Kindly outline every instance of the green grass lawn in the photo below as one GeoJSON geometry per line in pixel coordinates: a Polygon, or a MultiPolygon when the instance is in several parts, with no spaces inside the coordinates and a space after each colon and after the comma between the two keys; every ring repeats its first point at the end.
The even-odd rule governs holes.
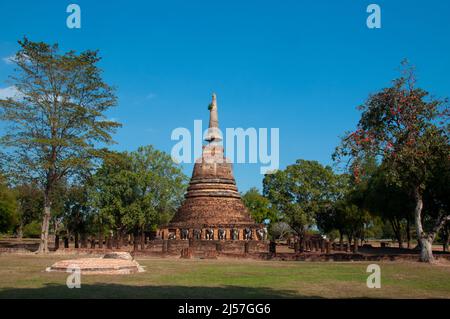
{"type": "Polygon", "coordinates": [[[81,275],[81,289],[69,289],[66,285],[66,273],[46,273],[44,269],[57,260],[74,258],[72,256],[50,255],[45,256],[0,254],[0,298],[227,298],[450,298],[450,266],[449,262],[436,265],[431,265],[412,262],[380,262],[382,287],[378,289],[370,289],[366,287],[367,271],[368,262],[349,262],[345,263],[329,262],[322,263],[314,262],[262,261],[225,259],[212,260],[161,258],[138,259],[139,263],[146,268],[146,272],[129,275],[81,275]]]}

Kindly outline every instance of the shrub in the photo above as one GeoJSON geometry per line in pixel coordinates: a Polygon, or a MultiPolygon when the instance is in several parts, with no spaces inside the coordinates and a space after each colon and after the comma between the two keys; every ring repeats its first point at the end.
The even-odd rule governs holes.
{"type": "Polygon", "coordinates": [[[27,238],[39,238],[41,233],[41,223],[37,221],[32,221],[32,222],[24,226],[23,231],[23,236],[27,238]]]}

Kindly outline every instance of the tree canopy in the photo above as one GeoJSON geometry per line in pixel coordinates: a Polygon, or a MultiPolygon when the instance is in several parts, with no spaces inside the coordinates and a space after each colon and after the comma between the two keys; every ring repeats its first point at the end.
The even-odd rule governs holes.
{"type": "Polygon", "coordinates": [[[414,212],[417,236],[421,240],[421,261],[433,261],[431,246],[439,230],[450,217],[449,212],[442,211],[434,218],[433,227],[428,231],[424,229],[423,202],[427,182],[433,175],[434,167],[440,163],[450,161],[449,130],[448,118],[449,112],[447,100],[441,100],[430,97],[428,92],[416,87],[416,80],[413,68],[404,63],[403,75],[394,80],[392,86],[370,96],[364,105],[358,107],[362,112],[357,130],[343,138],[342,143],[336,150],[334,158],[339,160],[348,159],[355,175],[359,174],[361,160],[370,156],[378,158],[382,161],[385,172],[390,182],[409,191],[414,199],[415,207],[414,212]]]}
{"type": "Polygon", "coordinates": [[[139,232],[145,230],[153,230],[158,225],[169,221],[182,200],[186,187],[186,177],[182,172],[179,166],[172,161],[169,155],[155,149],[151,146],[141,147],[136,151],[129,153],[116,153],[104,161],[102,165],[93,177],[92,204],[98,211],[101,222],[116,232],[119,237],[125,232],[139,232]]]}
{"type": "Polygon", "coordinates": [[[324,167],[316,161],[297,160],[295,164],[289,166],[284,170],[280,170],[272,174],[265,175],[263,182],[263,194],[267,197],[284,219],[299,236],[304,236],[306,230],[314,224],[316,217],[322,206],[343,196],[343,188],[342,178],[337,176],[329,166],[324,167]]]}
{"type": "Polygon", "coordinates": [[[275,223],[279,218],[275,210],[271,206],[270,202],[267,198],[260,194],[259,190],[257,188],[253,187],[245,193],[242,197],[244,203],[249,211],[255,222],[259,223],[263,223],[267,218],[271,224],[275,223]]]}

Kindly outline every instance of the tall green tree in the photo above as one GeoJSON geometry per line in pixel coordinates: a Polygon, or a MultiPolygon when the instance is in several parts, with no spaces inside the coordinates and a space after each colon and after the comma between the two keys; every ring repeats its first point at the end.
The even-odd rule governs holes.
{"type": "Polygon", "coordinates": [[[371,156],[382,158],[383,164],[387,169],[387,174],[391,182],[409,190],[414,199],[414,216],[417,236],[421,247],[420,261],[432,262],[434,258],[432,252],[432,244],[439,230],[450,217],[450,212],[442,212],[432,218],[432,226],[426,230],[423,223],[429,216],[424,216],[424,193],[426,189],[427,181],[433,173],[433,167],[438,163],[446,160],[450,157],[448,116],[449,112],[447,101],[431,98],[426,91],[416,87],[416,82],[413,68],[406,64],[402,76],[395,80],[392,86],[370,96],[366,102],[359,109],[363,112],[356,131],[343,138],[342,144],[338,147],[334,155],[338,159],[348,158],[357,171],[361,159],[371,156]]]}
{"type": "Polygon", "coordinates": [[[271,206],[270,202],[267,198],[260,194],[259,190],[257,188],[253,187],[246,192],[242,197],[243,202],[249,211],[254,220],[258,223],[262,223],[264,220],[269,219],[271,224],[277,222],[278,218],[275,210],[271,206]]]}
{"type": "Polygon", "coordinates": [[[302,239],[307,229],[311,227],[315,222],[316,216],[322,206],[342,196],[342,189],[340,184],[340,180],[334,173],[331,167],[327,166],[325,167],[316,161],[297,160],[295,164],[289,166],[284,170],[280,170],[274,173],[265,176],[263,182],[263,193],[269,200],[283,219],[302,239]]]}
{"type": "Polygon", "coordinates": [[[104,229],[115,230],[119,244],[126,229],[126,225],[124,219],[135,199],[133,189],[137,183],[132,174],[131,160],[126,152],[119,153],[115,152],[104,160],[102,164],[93,177],[92,187],[90,190],[89,197],[92,203],[90,204],[96,209],[97,215],[97,220],[100,225],[100,228],[104,229]]]}
{"type": "Polygon", "coordinates": [[[19,93],[16,97],[0,100],[0,120],[5,121],[7,126],[5,135],[1,138],[0,143],[7,148],[7,169],[20,183],[30,179],[38,181],[43,193],[44,203],[41,238],[39,252],[48,252],[48,237],[52,203],[50,195],[59,180],[72,176],[83,170],[90,169],[96,159],[105,155],[105,151],[99,145],[112,143],[111,135],[120,124],[107,120],[105,113],[117,103],[113,88],[103,81],[101,71],[98,66],[100,59],[96,51],[87,51],[77,54],[73,51],[59,53],[58,44],[51,45],[41,42],[33,42],[25,38],[19,42],[20,49],[15,56],[16,71],[10,80],[19,93]]]}
{"type": "Polygon", "coordinates": [[[145,146],[132,153],[118,153],[105,161],[94,177],[94,191],[93,195],[94,205],[98,208],[100,216],[111,228],[115,229],[120,241],[121,236],[125,233],[131,232],[136,235],[142,231],[155,229],[160,224],[168,222],[181,202],[185,191],[187,178],[182,172],[179,166],[173,162],[168,154],[154,149],[152,146],[145,146]]]}
{"type": "Polygon", "coordinates": [[[132,171],[137,181],[137,188],[136,209],[128,222],[129,228],[133,229],[135,233],[142,231],[146,228],[154,230],[159,225],[169,222],[176,210],[180,205],[184,195],[186,188],[187,177],[183,174],[181,167],[173,162],[169,155],[150,146],[139,147],[136,151],[130,153],[132,167],[132,171]]]}

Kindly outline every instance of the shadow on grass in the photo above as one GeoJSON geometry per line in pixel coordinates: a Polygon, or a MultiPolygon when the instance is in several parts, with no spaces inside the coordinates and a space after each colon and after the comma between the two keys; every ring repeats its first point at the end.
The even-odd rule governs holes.
{"type": "Polygon", "coordinates": [[[211,287],[191,286],[135,286],[116,284],[82,284],[80,288],[69,289],[66,285],[52,284],[47,284],[43,287],[35,288],[2,288],[0,291],[0,298],[90,298],[131,298],[135,299],[144,298],[209,298],[213,299],[218,298],[224,299],[233,298],[322,298],[317,296],[303,296],[298,294],[294,291],[286,290],[276,290],[271,288],[263,287],[255,288],[251,287],[231,286],[211,287]]]}

